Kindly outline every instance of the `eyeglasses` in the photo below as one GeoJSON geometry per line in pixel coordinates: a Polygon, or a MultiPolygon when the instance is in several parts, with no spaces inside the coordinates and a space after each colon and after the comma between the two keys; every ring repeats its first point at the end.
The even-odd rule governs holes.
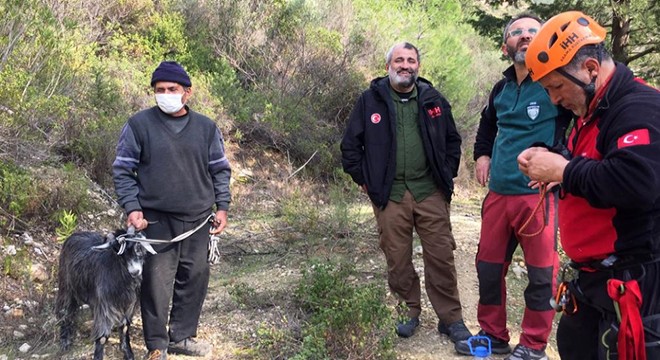
{"type": "Polygon", "coordinates": [[[539,29],[537,28],[529,28],[525,29],[521,28],[516,28],[518,29],[511,30],[508,34],[509,37],[519,36],[523,34],[524,31],[527,31],[530,35],[534,35],[538,33],[539,29]]]}

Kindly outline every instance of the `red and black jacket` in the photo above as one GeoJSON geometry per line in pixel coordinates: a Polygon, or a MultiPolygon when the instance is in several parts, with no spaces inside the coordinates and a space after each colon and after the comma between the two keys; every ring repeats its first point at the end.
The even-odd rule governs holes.
{"type": "Polygon", "coordinates": [[[650,255],[660,256],[660,92],[636,79],[627,67],[617,63],[615,71],[605,88],[597,94],[589,114],[577,120],[568,142],[569,149],[573,156],[564,172],[562,190],[565,195],[560,203],[559,214],[562,245],[566,253],[574,262],[587,263],[603,259],[611,255],[630,258],[646,258],[650,255]]]}
{"type": "MultiPolygon", "coordinates": [[[[359,186],[366,183],[369,197],[375,206],[383,208],[387,205],[395,175],[397,143],[396,138],[396,112],[390,93],[389,77],[382,77],[373,80],[369,89],[360,96],[350,116],[341,146],[343,168],[359,186]]],[[[419,107],[419,125],[426,156],[436,185],[449,202],[453,192],[453,178],[457,176],[461,153],[461,138],[456,128],[449,102],[425,79],[419,78],[416,84],[418,93],[417,100],[419,107]]]]}

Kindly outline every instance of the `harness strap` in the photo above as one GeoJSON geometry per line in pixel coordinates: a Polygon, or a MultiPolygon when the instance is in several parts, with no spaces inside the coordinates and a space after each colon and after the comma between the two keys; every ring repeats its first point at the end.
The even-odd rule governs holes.
{"type": "Polygon", "coordinates": [[[642,304],[642,297],[638,282],[636,280],[624,281],[616,279],[609,279],[607,283],[607,291],[610,298],[614,301],[614,305],[620,322],[620,328],[618,336],[618,342],[619,360],[646,360],[644,329],[640,313],[640,309],[642,304]]]}

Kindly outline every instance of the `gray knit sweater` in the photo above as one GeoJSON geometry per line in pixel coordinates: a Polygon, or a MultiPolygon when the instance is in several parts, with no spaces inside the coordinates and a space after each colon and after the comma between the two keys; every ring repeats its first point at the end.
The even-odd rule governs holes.
{"type": "Polygon", "coordinates": [[[229,182],[231,173],[230,165],[225,155],[222,135],[213,121],[206,117],[188,109],[189,119],[181,131],[177,132],[165,122],[176,120],[155,107],[138,112],[130,118],[124,126],[118,142],[116,159],[113,164],[113,178],[119,203],[127,213],[145,208],[168,213],[185,221],[192,221],[210,213],[214,203],[219,210],[227,210],[230,202],[229,182]]]}

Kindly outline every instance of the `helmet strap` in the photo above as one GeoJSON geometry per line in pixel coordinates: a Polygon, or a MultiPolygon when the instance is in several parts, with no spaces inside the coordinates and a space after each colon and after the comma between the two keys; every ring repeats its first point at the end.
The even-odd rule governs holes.
{"type": "Polygon", "coordinates": [[[595,83],[597,76],[592,77],[590,83],[586,83],[578,79],[574,76],[569,73],[562,68],[559,68],[555,70],[573,82],[577,85],[581,87],[585,93],[586,97],[586,108],[588,109],[592,101],[595,96],[596,89],[595,88],[595,83]]]}

